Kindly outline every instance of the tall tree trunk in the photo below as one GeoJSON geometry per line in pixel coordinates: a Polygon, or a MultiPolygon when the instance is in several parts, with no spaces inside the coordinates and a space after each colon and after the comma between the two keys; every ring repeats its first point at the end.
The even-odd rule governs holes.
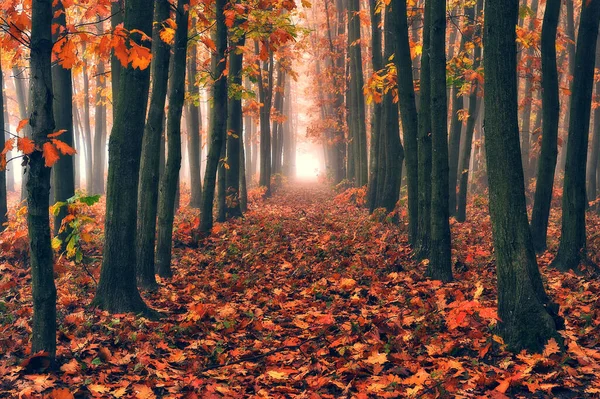
{"type": "Polygon", "coordinates": [[[490,196],[490,209],[494,246],[497,259],[498,289],[498,315],[501,320],[501,334],[509,349],[518,352],[524,349],[541,352],[549,338],[558,338],[555,321],[550,313],[556,314],[558,309],[550,301],[545,292],[537,265],[528,224],[524,188],[524,180],[519,145],[518,106],[516,63],[516,37],[515,28],[518,18],[519,0],[485,0],[485,45],[484,49],[486,126],[485,139],[490,196]]]}
{"type": "Polygon", "coordinates": [[[558,134],[560,110],[559,95],[559,84],[556,53],[556,37],[561,5],[561,0],[547,0],[542,31],[541,43],[542,61],[542,99],[543,125],[541,149],[538,165],[536,188],[531,224],[531,230],[534,248],[538,252],[543,252],[546,248],[547,228],[550,211],[558,151],[558,134]]]}
{"type": "MultiPolygon", "coordinates": [[[[21,71],[16,67],[12,67],[13,78],[19,111],[19,116],[20,120],[28,119],[28,100],[25,87],[25,71],[21,71]]],[[[27,188],[26,188],[28,176],[28,171],[29,167],[27,165],[23,167],[21,189],[21,199],[23,200],[27,198],[27,188]]],[[[26,138],[31,136],[30,126],[26,126],[23,131],[26,138]]]]}
{"type": "Polygon", "coordinates": [[[432,158],[431,191],[431,243],[430,260],[427,270],[427,275],[432,278],[446,282],[452,280],[451,247],[451,236],[449,222],[448,193],[448,178],[449,174],[448,157],[448,144],[446,74],[445,32],[446,28],[446,0],[427,0],[431,3],[430,63],[431,89],[431,124],[432,158]]]}
{"type": "MultiPolygon", "coordinates": [[[[240,93],[235,93],[230,97],[228,105],[227,140],[227,160],[229,167],[226,171],[226,217],[240,217],[242,214],[240,203],[240,192],[241,160],[243,149],[242,145],[243,129],[242,101],[240,93]]],[[[232,50],[229,55],[229,83],[233,90],[242,90],[242,84],[243,52],[239,51],[238,47],[245,45],[245,37],[243,36],[231,44],[232,50]]]]}
{"type": "MultiPolygon", "coordinates": [[[[449,209],[450,215],[456,215],[457,211],[457,193],[458,171],[460,152],[461,135],[463,126],[463,122],[459,119],[460,113],[464,106],[464,99],[462,94],[460,94],[460,85],[454,84],[451,91],[452,101],[451,122],[449,136],[449,146],[448,150],[449,156],[449,209]]],[[[475,3],[465,7],[465,12],[464,21],[459,50],[459,57],[464,53],[466,44],[473,41],[473,31],[472,26],[476,22],[474,18],[475,14],[474,9],[475,3]]]]}
{"type": "MultiPolygon", "coordinates": [[[[380,136],[385,131],[381,128],[382,118],[383,104],[379,102],[374,102],[371,123],[371,138],[370,153],[369,178],[367,196],[367,203],[370,213],[379,206],[379,198],[377,198],[378,186],[384,184],[385,176],[380,176],[379,172],[379,163],[384,161],[382,159],[383,154],[379,153],[380,145],[380,136]]],[[[371,19],[371,48],[373,71],[374,75],[379,73],[383,68],[382,48],[381,19],[381,10],[379,9],[377,0],[369,0],[371,19]]]]}
{"type": "MultiPolygon", "coordinates": [[[[458,171],[459,189],[457,200],[457,206],[456,217],[457,221],[462,222],[466,221],[466,209],[469,177],[473,139],[475,127],[479,113],[480,105],[480,99],[478,98],[479,82],[476,78],[471,81],[471,92],[469,96],[469,104],[468,111],[469,115],[467,121],[458,171]]],[[[473,52],[473,62],[472,67],[473,71],[477,71],[481,62],[481,55],[482,51],[480,45],[475,44],[473,52]]],[[[477,5],[477,11],[478,15],[483,12],[483,0],[478,0],[477,5]]],[[[477,35],[481,38],[481,31],[478,26],[475,30],[477,35]]]]}
{"type": "MultiPolygon", "coordinates": [[[[54,359],[56,351],[56,289],[54,281],[53,258],[51,243],[49,209],[50,180],[51,168],[45,166],[45,162],[41,151],[36,150],[29,157],[29,177],[27,183],[27,200],[28,208],[27,223],[29,236],[33,307],[32,334],[32,353],[43,351],[47,352],[49,357],[54,359]]],[[[32,0],[32,25],[30,43],[30,85],[31,113],[29,120],[33,142],[40,148],[48,141],[48,134],[54,133],[53,100],[51,64],[52,40],[51,29],[53,14],[51,0],[32,0]]]]}
{"type": "Polygon", "coordinates": [[[144,131],[142,143],[138,196],[136,253],[136,273],[139,287],[148,290],[153,290],[158,287],[155,276],[155,244],[158,197],[160,176],[161,148],[164,156],[164,147],[162,147],[165,115],[165,106],[168,84],[170,52],[170,46],[160,38],[160,33],[166,20],[170,19],[170,4],[168,0],[156,0],[154,15],[152,50],[153,58],[151,66],[152,82],[152,90],[148,115],[144,131]]]}
{"type": "Polygon", "coordinates": [[[402,120],[403,142],[405,148],[408,201],[409,229],[409,242],[414,245],[417,237],[418,223],[418,150],[417,138],[419,129],[413,78],[407,17],[406,0],[392,0],[392,10],[395,11],[396,19],[395,25],[397,30],[397,45],[395,61],[398,73],[399,106],[402,120]]]}
{"type": "MultiPolygon", "coordinates": [[[[266,70],[268,75],[266,84],[265,84],[260,60],[257,61],[258,77],[259,99],[262,105],[260,109],[260,168],[259,185],[266,188],[265,196],[270,196],[271,176],[271,130],[270,126],[273,86],[273,74],[274,66],[273,53],[271,50],[266,70]]],[[[259,47],[258,42],[255,42],[256,53],[259,54],[259,47]]]]}
{"type": "Polygon", "coordinates": [[[423,50],[421,62],[420,91],[418,153],[418,220],[417,253],[418,257],[425,258],[429,256],[430,242],[431,181],[432,165],[431,115],[431,105],[430,98],[431,94],[430,71],[430,38],[431,0],[425,1],[425,11],[423,31],[423,50]]]}
{"type": "Polygon", "coordinates": [[[156,268],[159,275],[164,278],[170,278],[172,274],[171,266],[172,244],[172,237],[176,200],[182,156],[181,143],[181,126],[182,114],[185,97],[185,84],[189,9],[189,0],[178,0],[176,12],[176,23],[177,27],[173,47],[173,57],[171,61],[171,74],[169,82],[169,102],[167,121],[167,159],[165,171],[160,181],[158,208],[158,227],[156,257],[156,268]]]}
{"type": "MultiPolygon", "coordinates": [[[[187,117],[188,151],[190,178],[190,188],[191,192],[190,207],[199,209],[201,205],[202,186],[201,181],[201,156],[202,152],[201,145],[201,129],[200,90],[196,84],[197,64],[197,45],[193,42],[189,49],[188,71],[187,76],[188,85],[187,90],[190,97],[187,106],[187,117]]],[[[192,27],[195,27],[195,18],[192,22],[192,27]]]]}
{"type": "MultiPolygon", "coordinates": [[[[106,129],[107,127],[106,116],[107,111],[104,98],[102,94],[106,86],[105,69],[104,61],[100,57],[97,61],[96,82],[95,129],[93,151],[93,182],[92,186],[94,194],[104,194],[106,189],[104,188],[105,178],[106,129]]],[[[97,32],[100,37],[103,33],[103,27],[101,21],[97,25],[97,32]]]]}
{"type": "MultiPolygon", "coordinates": [[[[9,134],[10,130],[10,117],[8,111],[8,99],[7,95],[6,79],[2,75],[2,80],[3,84],[0,86],[0,90],[2,90],[3,102],[3,117],[4,123],[3,125],[7,138],[10,138],[9,134]]],[[[6,187],[7,191],[11,192],[15,191],[15,185],[16,165],[13,165],[11,168],[6,170],[6,187]]],[[[13,151],[9,152],[9,156],[12,156],[12,152],[13,151]]],[[[1,73],[1,67],[0,70],[1,73]]]]}
{"type": "MultiPolygon", "coordinates": [[[[109,148],[109,163],[106,204],[105,241],[102,266],[99,283],[93,305],[113,313],[129,312],[151,314],[149,309],[139,294],[136,283],[136,248],[135,243],[138,200],[138,186],[141,154],[148,95],[150,69],[139,70],[129,65],[121,70],[115,121],[110,135],[109,148]]],[[[152,28],[154,1],[142,0],[127,0],[125,7],[124,28],[128,30],[138,29],[148,36],[152,35],[152,28]]],[[[134,35],[131,40],[139,40],[138,35],[134,35]]],[[[139,41],[139,46],[147,43],[139,41]]]]}
{"type": "MultiPolygon", "coordinates": [[[[70,69],[66,69],[57,63],[52,66],[53,102],[53,114],[57,130],[64,130],[64,133],[60,136],[60,140],[73,147],[72,75],[70,69]]],[[[54,167],[52,178],[52,188],[54,192],[54,201],[59,201],[64,202],[69,198],[73,197],[75,193],[74,164],[73,158],[69,157],[61,157],[57,162],[54,167]]],[[[62,2],[57,2],[54,8],[54,14],[58,16],[53,20],[59,27],[53,35],[54,42],[61,40],[69,40],[69,36],[63,36],[66,32],[66,16],[62,2]]],[[[63,220],[68,214],[67,207],[62,207],[54,220],[54,234],[57,235],[59,231],[63,220]]],[[[64,233],[63,239],[69,234],[68,228],[64,233]]]]}
{"type": "MultiPolygon", "coordinates": [[[[7,205],[7,176],[6,169],[0,168],[0,232],[4,231],[5,227],[4,224],[8,221],[7,214],[8,210],[7,205]]],[[[5,93],[4,89],[2,68],[0,64],[0,89],[2,90],[0,93],[0,105],[3,111],[6,109],[4,98],[5,93]]],[[[5,121],[6,112],[2,112],[0,115],[0,126],[2,126],[7,133],[8,131],[5,121]]],[[[0,133],[0,148],[4,149],[5,143],[5,132],[0,133]]]]}
{"type": "Polygon", "coordinates": [[[593,1],[582,6],[575,61],[575,71],[573,81],[570,109],[570,118],[564,184],[562,208],[562,226],[559,250],[551,265],[563,271],[571,270],[577,270],[581,260],[587,260],[586,247],[585,211],[587,206],[586,185],[586,169],[590,117],[594,75],[595,56],[600,18],[600,2],[593,1]]]}
{"type": "MultiPolygon", "coordinates": [[[[90,98],[89,79],[88,70],[89,66],[85,56],[84,58],[82,67],[83,79],[83,114],[84,136],[87,151],[85,156],[86,176],[86,192],[91,195],[93,192],[93,153],[92,140],[90,116],[90,98]]],[[[83,49],[84,53],[86,47],[84,41],[83,49]]]]}
{"type": "MultiPolygon", "coordinates": [[[[568,40],[566,45],[568,57],[568,70],[566,78],[566,82],[570,82],[569,87],[571,93],[573,93],[573,88],[575,68],[576,58],[576,44],[577,39],[575,27],[575,23],[574,0],[566,0],[566,26],[565,33],[568,40]]],[[[560,155],[559,170],[565,172],[567,151],[568,135],[568,131],[570,124],[570,110],[568,105],[564,115],[562,124],[565,132],[560,155]]]]}
{"type": "MultiPolygon", "coordinates": [[[[597,199],[598,193],[597,187],[598,175],[598,167],[600,163],[600,108],[598,107],[594,109],[593,137],[587,167],[587,178],[588,184],[587,189],[588,201],[593,202],[597,199]]],[[[596,53],[596,66],[600,66],[600,46],[597,46],[596,53]]],[[[600,82],[595,82],[595,94],[597,98],[600,98],[600,82]]],[[[597,203],[593,207],[599,209],[600,209],[597,203]]]]}
{"type": "Polygon", "coordinates": [[[226,4],[226,0],[216,0],[216,55],[217,61],[214,66],[213,75],[215,81],[213,85],[213,101],[212,120],[209,139],[210,143],[204,179],[204,187],[202,199],[201,218],[199,229],[200,233],[204,234],[208,234],[212,228],[213,224],[213,206],[216,183],[216,176],[221,152],[221,148],[226,137],[227,105],[227,80],[225,76],[227,39],[227,28],[225,22],[224,9],[226,4]]]}

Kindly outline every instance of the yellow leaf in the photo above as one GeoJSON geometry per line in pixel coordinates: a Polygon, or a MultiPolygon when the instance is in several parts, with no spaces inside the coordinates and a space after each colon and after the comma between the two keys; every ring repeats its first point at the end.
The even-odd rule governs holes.
{"type": "Polygon", "coordinates": [[[367,358],[366,362],[373,365],[378,364],[382,365],[386,363],[387,361],[387,354],[383,353],[375,353],[373,354],[367,358]]]}
{"type": "Polygon", "coordinates": [[[558,344],[554,338],[551,338],[547,343],[544,349],[543,354],[546,358],[556,353],[560,353],[560,348],[558,344]]]}
{"type": "Polygon", "coordinates": [[[284,372],[281,372],[273,370],[268,370],[270,371],[267,371],[268,376],[274,379],[281,380],[286,379],[288,378],[288,374],[284,372]]]}

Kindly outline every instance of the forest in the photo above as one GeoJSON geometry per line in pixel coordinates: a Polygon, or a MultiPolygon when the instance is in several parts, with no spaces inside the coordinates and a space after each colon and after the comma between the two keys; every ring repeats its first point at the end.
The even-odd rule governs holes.
{"type": "Polygon", "coordinates": [[[0,398],[41,399],[131,398],[353,398],[600,398],[600,45],[600,0],[1,0],[0,5],[0,297],[0,398]]]}

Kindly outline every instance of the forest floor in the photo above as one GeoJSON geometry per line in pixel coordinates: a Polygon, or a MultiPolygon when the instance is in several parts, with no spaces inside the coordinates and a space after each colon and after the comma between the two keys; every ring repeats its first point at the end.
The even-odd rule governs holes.
{"type": "MultiPolygon", "coordinates": [[[[539,258],[548,293],[557,301],[566,320],[566,350],[563,354],[552,340],[542,354],[508,354],[494,328],[497,322],[495,266],[485,197],[475,197],[469,209],[469,223],[452,223],[456,282],[444,285],[423,278],[426,265],[412,260],[405,227],[372,217],[358,205],[365,194],[356,189],[337,194],[322,185],[295,183],[278,190],[273,197],[264,201],[254,192],[246,218],[216,225],[211,236],[195,247],[190,238],[197,212],[184,207],[176,220],[173,280],[161,282],[158,292],[142,294],[151,307],[163,313],[163,319],[154,321],[123,314],[111,315],[90,307],[99,273],[104,205],[100,203],[86,211],[96,221],[90,228],[91,240],[82,248],[89,262],[86,266],[63,259],[56,261],[59,339],[56,368],[50,371],[44,357],[28,354],[31,311],[30,279],[26,259],[27,244],[23,211],[0,238],[0,397],[39,398],[219,398],[223,397],[306,398],[393,398],[476,397],[579,398],[600,396],[600,284],[598,280],[547,269],[559,235],[558,214],[552,214],[551,251],[539,258]]],[[[590,220],[590,251],[600,251],[597,217],[590,220]]]]}

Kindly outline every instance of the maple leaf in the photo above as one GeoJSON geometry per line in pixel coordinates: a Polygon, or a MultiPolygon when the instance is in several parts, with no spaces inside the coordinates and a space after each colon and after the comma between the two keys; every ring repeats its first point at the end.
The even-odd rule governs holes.
{"type": "Polygon", "coordinates": [[[47,167],[51,167],[60,159],[60,155],[58,151],[55,146],[51,143],[47,142],[43,144],[43,156],[45,159],[45,166],[47,167]]]}
{"type": "Polygon", "coordinates": [[[16,130],[18,134],[28,123],[29,121],[29,119],[22,119],[18,124],[16,130]]]}
{"type": "Polygon", "coordinates": [[[34,152],[35,150],[35,145],[34,141],[29,138],[25,137],[19,137],[17,140],[17,146],[18,150],[22,152],[23,154],[28,155],[34,152]]]}
{"type": "Polygon", "coordinates": [[[49,399],[74,399],[74,395],[66,388],[60,388],[52,391],[47,397],[49,399]]]}
{"type": "Polygon", "coordinates": [[[560,348],[557,342],[554,338],[551,338],[547,343],[544,349],[543,354],[546,358],[556,353],[560,353],[560,348]]]}
{"type": "Polygon", "coordinates": [[[385,364],[388,360],[387,359],[387,354],[383,353],[373,353],[372,355],[367,358],[365,362],[373,365],[377,364],[381,365],[385,364]]]}
{"type": "Polygon", "coordinates": [[[63,364],[60,368],[60,370],[69,375],[75,375],[79,373],[80,369],[81,369],[79,364],[75,358],[73,358],[67,363],[63,364]]]}
{"type": "Polygon", "coordinates": [[[74,155],[76,154],[76,150],[67,144],[62,141],[55,139],[51,140],[55,147],[64,155],[74,155]]]}

